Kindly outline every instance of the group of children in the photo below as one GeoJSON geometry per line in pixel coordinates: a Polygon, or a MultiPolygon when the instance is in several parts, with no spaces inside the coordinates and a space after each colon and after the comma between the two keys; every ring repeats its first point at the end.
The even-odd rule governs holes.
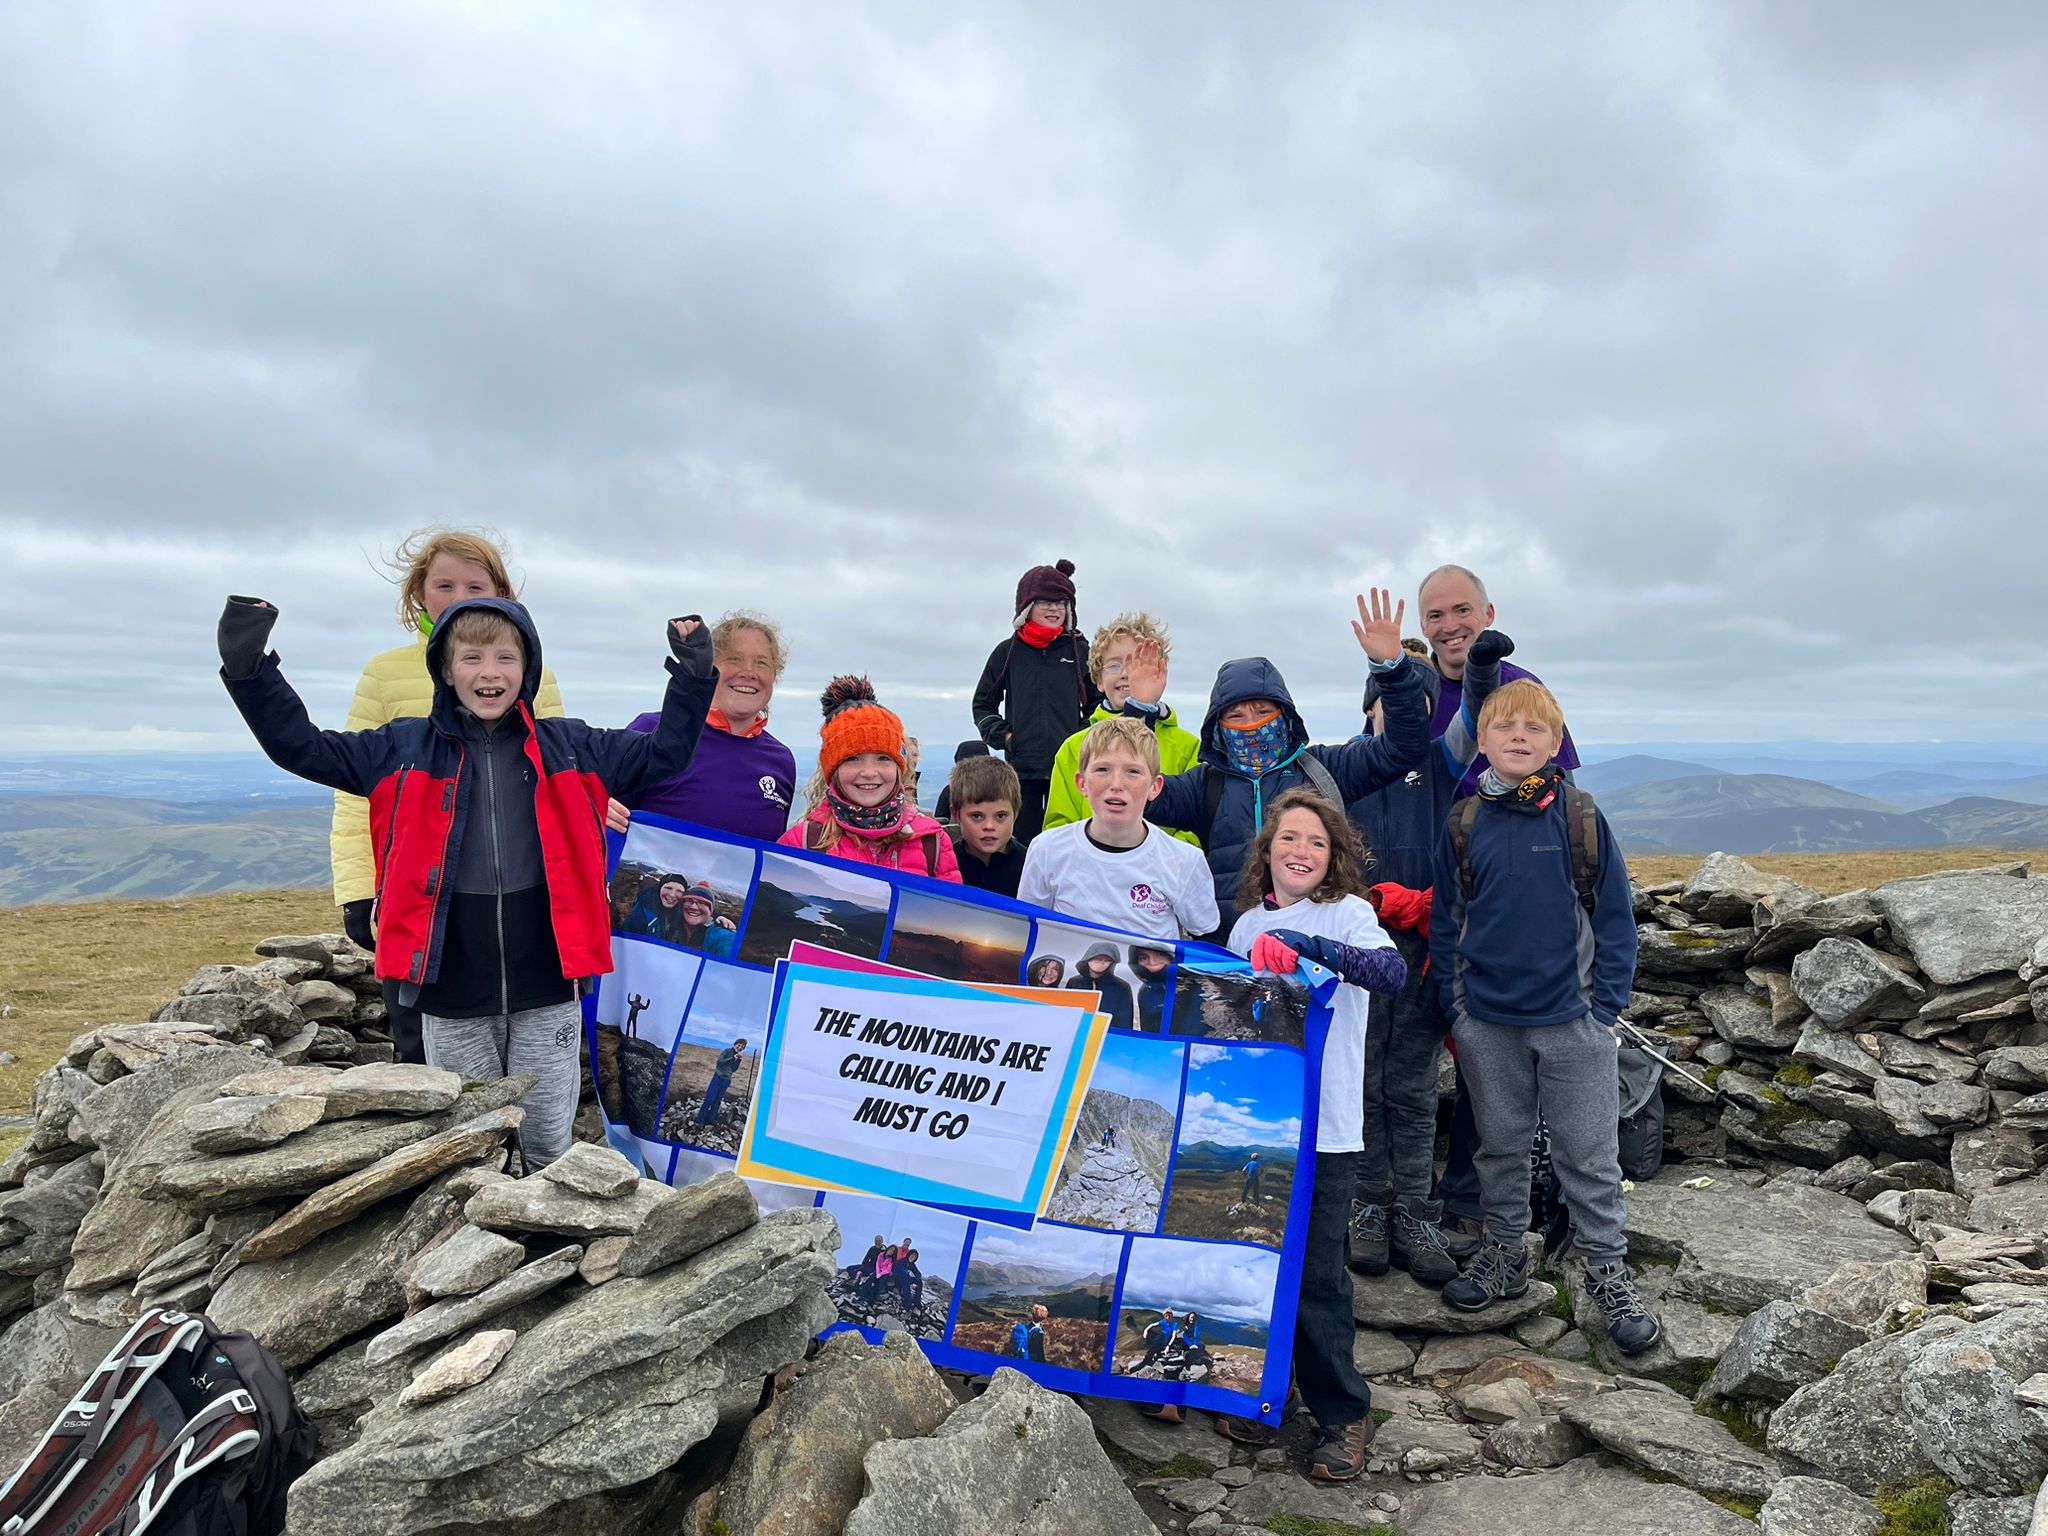
{"type": "MultiPolygon", "coordinates": [[[[816,853],[1006,892],[1066,915],[1162,941],[1219,940],[1263,970],[1291,973],[1306,958],[1340,977],[1325,1056],[1294,1358],[1298,1387],[1319,1428],[1310,1475],[1340,1481],[1362,1472],[1372,1431],[1369,1389],[1353,1363],[1350,1268],[1383,1273],[1391,1256],[1461,1309],[1478,1310],[1527,1290],[1530,1144],[1542,1116],[1594,1297],[1618,1346],[1636,1353],[1659,1337],[1623,1262],[1614,1029],[1634,971],[1635,931],[1625,869],[1602,819],[1554,764],[1564,725],[1554,698],[1530,678],[1498,683],[1507,640],[1488,628],[1462,658],[1462,704],[1436,741],[1430,728],[1448,682],[1400,641],[1404,608],[1376,590],[1351,625],[1366,660],[1372,729],[1344,744],[1313,745],[1278,669],[1264,657],[1226,663],[1192,737],[1164,703],[1168,637],[1145,615],[1119,617],[1088,645],[1077,626],[1070,561],[1025,573],[1010,636],[991,654],[973,703],[980,740],[1009,759],[967,754],[953,768],[950,826],[918,809],[902,724],[861,677],[830,683],[808,811],[779,840],[816,853]],[[1478,1122],[1483,1234],[1462,1270],[1449,1251],[1431,1195],[1436,1051],[1447,1020],[1478,1122]],[[1410,805],[1436,821],[1429,888],[1367,884],[1366,828],[1410,805]],[[1419,1045],[1398,1059],[1428,1062],[1426,1090],[1387,1047],[1374,1131],[1382,1171],[1365,1168],[1368,1015],[1419,1045]],[[1443,815],[1479,752],[1489,760],[1470,810],[1443,815]],[[1404,953],[1382,920],[1419,937],[1404,953]]],[[[702,732],[716,674],[700,619],[671,621],[668,691],[652,731],[605,730],[533,711],[542,676],[539,640],[524,608],[499,596],[450,604],[425,643],[434,697],[429,715],[355,733],[317,731],[265,645],[278,611],[260,600],[231,597],[219,625],[223,680],[264,751],[285,770],[367,800],[375,858],[375,968],[422,1017],[428,1059],[479,1079],[535,1070],[521,1139],[528,1169],[566,1149],[578,1088],[578,979],[611,971],[603,828],[609,799],[684,769],[702,732]]],[[[1123,1027],[1160,1027],[1171,949],[1132,949],[1149,1003],[1111,975],[1117,947],[1104,941],[1085,955],[1069,984],[1096,990],[1123,1027]]],[[[710,891],[659,883],[642,918],[651,932],[710,930],[710,891]]],[[[1254,1426],[1219,1418],[1223,1433],[1251,1437],[1254,1426]]]]}

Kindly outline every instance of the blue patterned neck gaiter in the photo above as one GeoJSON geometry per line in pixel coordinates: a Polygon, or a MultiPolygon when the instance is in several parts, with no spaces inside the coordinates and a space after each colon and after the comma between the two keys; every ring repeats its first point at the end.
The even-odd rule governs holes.
{"type": "Polygon", "coordinates": [[[1273,717],[1259,725],[1251,727],[1222,726],[1222,741],[1231,767],[1248,777],[1259,778],[1279,765],[1289,753],[1289,724],[1284,712],[1276,712],[1273,717]]]}

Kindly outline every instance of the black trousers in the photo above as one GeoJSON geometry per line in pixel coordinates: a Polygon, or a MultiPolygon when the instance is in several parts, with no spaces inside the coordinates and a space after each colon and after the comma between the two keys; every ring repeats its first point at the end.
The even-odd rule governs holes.
{"type": "Polygon", "coordinates": [[[387,1011],[387,1028],[392,1038],[398,1062],[425,1064],[426,1060],[420,1011],[416,1006],[407,1006],[399,1002],[400,982],[386,980],[382,985],[382,995],[387,1011]]]}
{"type": "Polygon", "coordinates": [[[1020,775],[1021,796],[1022,804],[1013,835],[1021,845],[1027,845],[1043,830],[1051,783],[1050,777],[1033,778],[1020,775]]]}
{"type": "Polygon", "coordinates": [[[1357,1153],[1317,1154],[1295,1327],[1294,1376],[1305,1403],[1323,1431],[1338,1432],[1370,1414],[1371,1389],[1354,1364],[1353,1348],[1357,1325],[1353,1311],[1353,1286],[1348,1264],[1348,1218],[1359,1158],[1357,1153]]]}

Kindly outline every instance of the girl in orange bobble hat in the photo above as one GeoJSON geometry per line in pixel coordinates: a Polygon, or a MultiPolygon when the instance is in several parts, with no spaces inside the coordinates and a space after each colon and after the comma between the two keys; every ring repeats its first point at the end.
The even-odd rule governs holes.
{"type": "Polygon", "coordinates": [[[828,854],[850,862],[879,865],[957,883],[961,880],[953,847],[941,823],[920,812],[909,789],[903,726],[898,716],[880,705],[870,682],[864,677],[841,676],[832,680],[820,698],[824,713],[817,773],[806,790],[812,808],[778,840],[782,844],[828,854]]]}

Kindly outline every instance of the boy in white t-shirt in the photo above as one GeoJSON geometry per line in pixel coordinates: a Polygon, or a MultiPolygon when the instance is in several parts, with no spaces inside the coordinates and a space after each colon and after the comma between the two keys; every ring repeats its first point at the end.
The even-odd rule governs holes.
{"type": "Polygon", "coordinates": [[[1043,831],[1029,846],[1017,894],[1022,901],[1101,924],[1167,940],[1211,933],[1221,924],[1211,877],[1202,850],[1147,825],[1144,809],[1163,787],[1157,739],[1142,721],[1115,716],[1092,725],[1082,743],[1076,780],[1092,811],[1087,820],[1043,831]]]}

